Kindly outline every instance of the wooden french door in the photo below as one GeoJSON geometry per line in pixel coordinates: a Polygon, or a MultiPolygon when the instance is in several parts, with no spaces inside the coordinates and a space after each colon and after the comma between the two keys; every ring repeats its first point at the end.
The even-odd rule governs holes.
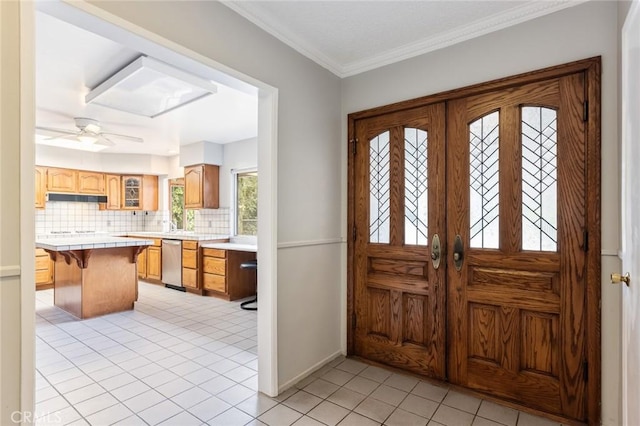
{"type": "Polygon", "coordinates": [[[355,324],[355,348],[357,355],[422,374],[441,378],[445,378],[445,304],[444,267],[436,269],[433,265],[439,258],[431,259],[433,236],[445,231],[444,212],[444,166],[445,108],[443,102],[410,110],[358,121],[354,143],[355,203],[355,252],[353,264],[356,283],[354,312],[355,324]]]}
{"type": "Polygon", "coordinates": [[[449,261],[448,277],[449,378],[451,382],[525,404],[530,407],[576,419],[585,419],[585,337],[586,163],[584,108],[585,90],[583,72],[507,90],[454,100],[448,104],[447,208],[449,261]]]}
{"type": "Polygon", "coordinates": [[[598,423],[600,390],[599,343],[599,249],[599,107],[587,104],[589,95],[598,104],[596,78],[599,60],[589,60],[521,77],[431,97],[404,103],[350,115],[350,131],[353,154],[349,164],[349,215],[353,239],[349,249],[351,326],[348,337],[349,353],[423,375],[441,379],[566,418],[598,423]]]}

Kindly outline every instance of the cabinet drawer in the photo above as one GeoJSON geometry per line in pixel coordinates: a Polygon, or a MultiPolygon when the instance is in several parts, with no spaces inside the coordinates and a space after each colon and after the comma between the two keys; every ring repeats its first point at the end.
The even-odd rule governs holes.
{"type": "Polygon", "coordinates": [[[220,249],[207,248],[203,248],[203,256],[206,256],[220,258],[226,258],[226,250],[220,249]]]}
{"type": "Polygon", "coordinates": [[[35,280],[36,284],[42,284],[51,282],[51,273],[49,269],[43,269],[45,270],[40,270],[36,271],[35,276],[35,280]]]}
{"type": "Polygon", "coordinates": [[[194,269],[183,268],[182,273],[182,280],[183,286],[193,288],[197,288],[197,271],[194,269]]]}
{"type": "Polygon", "coordinates": [[[182,245],[183,249],[197,250],[198,246],[198,242],[196,241],[183,240],[182,245]]]}
{"type": "Polygon", "coordinates": [[[207,273],[211,273],[221,275],[225,275],[226,271],[226,260],[218,258],[204,256],[203,259],[203,272],[207,273]]]}
{"type": "Polygon", "coordinates": [[[152,239],[153,241],[153,246],[161,247],[162,243],[162,239],[157,239],[156,238],[152,239]]]}
{"type": "Polygon", "coordinates": [[[189,268],[196,269],[197,267],[197,251],[195,250],[187,250],[183,249],[182,254],[182,266],[185,268],[189,268]]]}
{"type": "Polygon", "coordinates": [[[45,256],[37,256],[35,260],[35,267],[36,271],[45,270],[49,270],[50,263],[50,259],[48,254],[45,256]]]}
{"type": "Polygon", "coordinates": [[[216,291],[221,292],[226,292],[226,281],[225,276],[207,273],[203,273],[203,285],[204,289],[216,291]]]}

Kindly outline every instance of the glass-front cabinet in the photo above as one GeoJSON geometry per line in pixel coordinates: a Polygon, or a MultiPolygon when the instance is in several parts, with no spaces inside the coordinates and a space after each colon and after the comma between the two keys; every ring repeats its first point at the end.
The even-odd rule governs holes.
{"type": "Polygon", "coordinates": [[[123,190],[122,191],[122,209],[141,210],[142,176],[123,176],[122,179],[123,190]]]}

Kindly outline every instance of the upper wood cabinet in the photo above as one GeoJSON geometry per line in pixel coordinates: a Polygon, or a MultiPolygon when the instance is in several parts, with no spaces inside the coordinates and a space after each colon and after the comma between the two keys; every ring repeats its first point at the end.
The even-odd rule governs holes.
{"type": "Polygon", "coordinates": [[[130,210],[158,210],[158,177],[150,175],[136,176],[126,175],[121,177],[121,186],[122,190],[121,197],[121,209],[130,210]]]}
{"type": "Polygon", "coordinates": [[[121,206],[121,176],[117,175],[105,174],[105,190],[107,197],[107,203],[100,204],[100,210],[120,210],[121,206]]]}
{"type": "Polygon", "coordinates": [[[185,177],[184,181],[185,189],[185,208],[190,209],[195,209],[208,208],[215,209],[219,208],[219,166],[215,165],[202,164],[185,167],[184,171],[185,177]]]}
{"type": "Polygon", "coordinates": [[[73,169],[53,168],[47,168],[47,192],[56,192],[77,193],[77,181],[78,171],[73,169]]]}
{"type": "Polygon", "coordinates": [[[47,179],[46,173],[47,169],[44,167],[35,166],[35,208],[45,208],[45,198],[47,179]]]}
{"type": "Polygon", "coordinates": [[[86,171],[78,171],[77,180],[78,192],[82,194],[86,194],[105,195],[105,175],[102,173],[86,171]]]}

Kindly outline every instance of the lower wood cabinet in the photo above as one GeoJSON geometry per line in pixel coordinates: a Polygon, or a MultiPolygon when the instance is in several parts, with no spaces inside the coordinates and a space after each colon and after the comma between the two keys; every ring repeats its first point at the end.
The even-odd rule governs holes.
{"type": "Polygon", "coordinates": [[[198,247],[199,245],[197,241],[192,241],[184,240],[182,243],[182,284],[187,289],[196,290],[200,290],[200,284],[198,278],[199,265],[198,262],[198,247]]]}
{"type": "MultiPolygon", "coordinates": [[[[137,260],[138,272],[138,278],[147,280],[160,282],[162,278],[162,257],[161,252],[162,239],[153,239],[154,243],[153,245],[149,246],[140,253],[137,260]]],[[[136,238],[151,239],[143,236],[136,236],[136,238]]]]}
{"type": "Polygon", "coordinates": [[[42,249],[35,249],[35,280],[36,290],[41,290],[51,288],[53,287],[54,277],[54,263],[47,252],[42,249]]]}
{"type": "Polygon", "coordinates": [[[207,295],[218,297],[228,300],[233,300],[245,298],[255,295],[257,290],[257,274],[255,269],[245,269],[241,268],[241,264],[256,259],[256,253],[250,252],[231,250],[225,250],[209,248],[202,248],[202,282],[204,293],[207,295]]]}

